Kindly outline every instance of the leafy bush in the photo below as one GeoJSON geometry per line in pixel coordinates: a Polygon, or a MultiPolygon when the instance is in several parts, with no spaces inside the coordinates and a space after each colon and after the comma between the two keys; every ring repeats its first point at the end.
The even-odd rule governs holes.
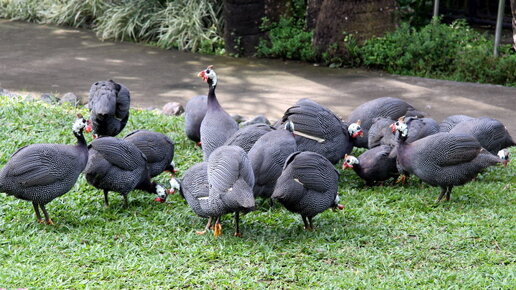
{"type": "Polygon", "coordinates": [[[109,5],[105,11],[97,20],[97,25],[95,28],[100,39],[114,39],[122,41],[126,39],[137,41],[150,40],[155,39],[158,33],[159,24],[155,16],[159,12],[165,8],[159,0],[139,0],[135,1],[125,0],[121,2],[109,5]]]}
{"type": "Polygon", "coordinates": [[[7,18],[15,20],[21,20],[35,22],[40,21],[42,17],[41,12],[42,8],[51,0],[0,0],[0,18],[7,18]]]}
{"type": "Polygon", "coordinates": [[[223,22],[222,11],[222,1],[190,0],[177,0],[169,3],[165,9],[160,11],[156,16],[158,24],[160,23],[157,43],[160,47],[167,48],[177,48],[181,50],[198,51],[205,53],[223,53],[223,47],[224,47],[222,35],[223,22]]]}
{"type": "Polygon", "coordinates": [[[268,32],[267,39],[261,39],[257,48],[257,56],[262,57],[279,57],[287,59],[293,59],[307,61],[314,61],[316,56],[315,51],[312,45],[312,38],[313,32],[304,30],[304,20],[297,20],[293,18],[281,18],[278,23],[271,23],[265,18],[262,24],[261,29],[268,32]]]}
{"type": "Polygon", "coordinates": [[[442,24],[437,20],[419,30],[404,24],[394,32],[378,38],[374,38],[365,42],[361,49],[353,51],[362,59],[363,64],[370,67],[384,69],[391,73],[467,81],[488,82],[508,85],[513,84],[516,73],[516,55],[508,49],[503,49],[502,57],[496,58],[492,56],[492,42],[483,35],[471,29],[464,20],[455,21],[450,25],[442,24]]]}
{"type": "Polygon", "coordinates": [[[222,54],[224,45],[222,35],[223,28],[222,5],[222,0],[97,0],[0,0],[0,17],[11,19],[74,26],[72,27],[88,26],[93,28],[101,39],[108,39],[142,41],[154,43],[164,48],[175,48],[197,52],[222,54]]]}
{"type": "Polygon", "coordinates": [[[103,14],[111,1],[101,0],[73,0],[47,1],[48,8],[42,11],[44,22],[49,23],[54,23],[60,25],[67,25],[75,27],[88,26],[92,24],[94,20],[103,14]]]}

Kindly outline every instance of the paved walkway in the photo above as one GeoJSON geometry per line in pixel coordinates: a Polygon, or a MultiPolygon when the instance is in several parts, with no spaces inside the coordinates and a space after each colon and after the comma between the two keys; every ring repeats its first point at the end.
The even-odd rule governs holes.
{"type": "Polygon", "coordinates": [[[217,56],[206,56],[169,50],[164,50],[140,44],[106,42],[99,41],[91,31],[0,20],[0,88],[35,93],[56,93],[63,94],[70,91],[85,97],[92,83],[99,80],[113,79],[128,86],[132,93],[132,105],[142,107],[160,107],[170,101],[186,102],[192,96],[207,93],[207,86],[195,74],[210,64],[215,66],[219,79],[217,96],[224,108],[233,114],[237,113],[246,116],[263,114],[272,119],[279,117],[283,111],[300,98],[311,98],[331,108],[338,114],[345,117],[353,108],[364,102],[378,97],[389,96],[402,98],[439,121],[451,114],[465,114],[473,116],[492,116],[505,123],[512,135],[516,138],[516,88],[435,80],[412,77],[404,77],[362,70],[334,69],[313,66],[309,64],[276,60],[240,59],[217,56]]]}

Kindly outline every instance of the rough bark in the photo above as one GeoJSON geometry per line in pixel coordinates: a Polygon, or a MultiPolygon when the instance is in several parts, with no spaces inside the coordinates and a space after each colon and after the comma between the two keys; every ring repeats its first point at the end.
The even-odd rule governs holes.
{"type": "MultiPolygon", "coordinates": [[[[352,0],[348,1],[333,0],[311,1],[309,3],[315,5],[321,1],[319,12],[309,18],[316,18],[314,37],[314,44],[316,51],[320,54],[331,51],[331,54],[342,55],[346,55],[346,52],[343,40],[346,34],[350,34],[354,36],[359,43],[374,36],[380,36],[387,32],[395,29],[398,21],[396,14],[398,7],[397,0],[352,0]]],[[[312,14],[316,12],[318,7],[311,7],[312,14]]]]}
{"type": "Polygon", "coordinates": [[[224,0],[224,8],[225,28],[224,32],[225,46],[226,51],[233,54],[237,54],[245,56],[253,55],[255,52],[260,39],[265,36],[265,32],[260,30],[260,26],[265,16],[273,22],[277,22],[281,15],[287,12],[291,1],[283,0],[278,1],[270,0],[224,0]]]}

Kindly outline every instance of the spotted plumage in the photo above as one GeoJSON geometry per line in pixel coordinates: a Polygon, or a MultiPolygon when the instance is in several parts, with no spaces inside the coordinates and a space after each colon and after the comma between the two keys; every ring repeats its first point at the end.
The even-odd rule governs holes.
{"type": "Polygon", "coordinates": [[[255,124],[249,125],[240,129],[231,136],[223,145],[233,145],[241,147],[245,152],[249,152],[249,151],[253,146],[257,140],[265,134],[275,129],[267,124],[259,123],[255,124]]]}
{"type": "Polygon", "coordinates": [[[424,113],[417,110],[409,104],[401,99],[389,97],[383,97],[362,104],[353,110],[349,115],[347,119],[348,122],[354,122],[361,120],[361,125],[364,132],[363,138],[358,138],[354,139],[354,145],[358,147],[368,148],[368,140],[369,130],[373,124],[373,120],[378,117],[383,117],[395,120],[402,116],[411,116],[424,117],[424,113]]]}
{"type": "Polygon", "coordinates": [[[278,201],[286,207],[289,211],[300,214],[305,224],[305,229],[310,229],[313,227],[312,218],[318,214],[329,208],[338,206],[338,197],[337,193],[338,183],[338,173],[330,161],[320,154],[313,152],[295,152],[288,157],[286,161],[281,175],[278,179],[276,185],[272,198],[278,201]]]}
{"type": "Polygon", "coordinates": [[[282,121],[286,129],[294,133],[296,140],[298,151],[309,151],[319,153],[335,164],[346,154],[351,152],[353,145],[348,129],[347,124],[342,123],[340,119],[330,110],[311,100],[307,99],[301,99],[293,106],[288,109],[283,116],[282,121]]]}
{"type": "Polygon", "coordinates": [[[134,144],[146,157],[150,177],[154,177],[165,171],[174,172],[174,167],[172,162],[174,155],[174,142],[169,137],[162,133],[145,130],[137,130],[128,134],[124,139],[134,144]]]}
{"type": "Polygon", "coordinates": [[[285,161],[289,155],[297,151],[296,141],[292,133],[282,129],[277,129],[279,130],[272,131],[262,136],[254,145],[249,152],[248,155],[251,162],[255,178],[255,184],[253,188],[253,192],[255,197],[269,198],[272,194],[277,180],[281,174],[285,161]]]}
{"type": "Polygon", "coordinates": [[[116,136],[123,130],[129,118],[130,98],[130,92],[126,87],[111,80],[107,81],[100,81],[93,84],[90,89],[88,106],[90,110],[90,115],[91,125],[95,134],[99,136],[116,136]]]}
{"type": "Polygon", "coordinates": [[[105,205],[108,205],[108,191],[114,191],[120,193],[124,198],[124,203],[127,207],[127,194],[134,189],[139,189],[156,194],[164,200],[167,196],[161,192],[163,188],[150,180],[146,157],[134,144],[126,140],[109,137],[102,137],[94,140],[90,145],[88,162],[85,170],[86,180],[93,186],[104,191],[104,198],[105,205]]]}
{"type": "Polygon", "coordinates": [[[54,199],[68,192],[75,184],[79,175],[85,167],[88,159],[88,151],[85,139],[83,135],[83,130],[86,125],[86,121],[80,116],[75,122],[73,128],[73,132],[77,140],[77,145],[49,144],[33,144],[18,149],[0,172],[0,191],[24,200],[32,201],[38,221],[42,222],[41,216],[39,212],[39,207],[44,212],[46,223],[53,224],[46,210],[45,205],[54,199]]]}

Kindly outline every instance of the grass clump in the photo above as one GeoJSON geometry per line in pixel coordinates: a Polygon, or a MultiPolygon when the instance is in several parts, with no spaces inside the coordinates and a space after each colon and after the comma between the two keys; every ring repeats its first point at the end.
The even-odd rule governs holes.
{"type": "MultiPolygon", "coordinates": [[[[129,194],[129,208],[123,208],[122,198],[114,193],[110,193],[112,204],[107,209],[103,205],[102,192],[88,185],[82,175],[71,192],[49,203],[47,207],[56,225],[48,226],[36,223],[30,203],[0,193],[0,286],[7,288],[91,288],[331,288],[492,288],[513,289],[516,284],[515,235],[515,185],[516,165],[512,161],[507,168],[500,167],[490,168],[475,181],[454,189],[451,202],[433,205],[439,189],[422,184],[413,177],[406,186],[363,188],[363,183],[352,170],[341,171],[339,194],[346,209],[339,212],[326,211],[314,219],[316,230],[312,232],[303,231],[301,218],[276,205],[270,208],[267,202],[258,201],[258,210],[243,216],[241,225],[244,238],[232,237],[232,223],[229,216],[223,218],[224,235],[216,240],[211,234],[199,237],[194,231],[203,228],[205,220],[196,216],[179,195],[170,196],[165,204],[153,203],[153,196],[136,190],[129,194]]],[[[26,102],[0,97],[0,116],[4,122],[0,129],[0,169],[18,147],[35,143],[75,143],[70,127],[78,110],[70,106],[59,107],[36,102],[26,102]]],[[[120,135],[142,128],[165,133],[176,142],[175,163],[181,173],[202,159],[202,151],[185,137],[182,117],[165,116],[152,111],[132,110],[128,125],[120,135]]],[[[169,176],[162,173],[156,180],[165,185],[169,176]]],[[[87,117],[86,109],[78,109],[87,117]]]]}

